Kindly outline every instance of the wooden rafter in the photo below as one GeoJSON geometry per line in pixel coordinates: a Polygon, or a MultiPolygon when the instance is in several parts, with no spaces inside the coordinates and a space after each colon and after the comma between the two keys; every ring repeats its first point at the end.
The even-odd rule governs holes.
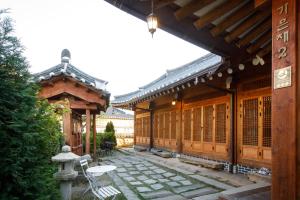
{"type": "Polygon", "coordinates": [[[173,3],[175,0],[155,0],[154,3],[155,10],[156,9],[158,9],[169,5],[173,3]]]}
{"type": "Polygon", "coordinates": [[[271,43],[267,45],[263,48],[257,53],[258,56],[263,57],[272,51],[272,44],[271,43]]]}
{"type": "Polygon", "coordinates": [[[245,32],[257,23],[262,20],[270,16],[271,12],[271,11],[267,10],[269,11],[262,11],[255,14],[254,15],[243,22],[236,28],[225,37],[225,41],[229,43],[236,39],[238,36],[245,32]]]}
{"type": "Polygon", "coordinates": [[[204,0],[198,1],[200,0],[194,0],[178,10],[174,14],[177,20],[181,20],[195,12],[208,5],[213,2],[215,1],[213,0],[204,0]]]}
{"type": "Polygon", "coordinates": [[[194,25],[197,29],[201,29],[202,28],[209,23],[223,15],[231,10],[237,6],[244,1],[242,0],[229,0],[220,5],[216,8],[211,11],[200,18],[196,21],[195,20],[194,25]]]}
{"type": "Polygon", "coordinates": [[[235,12],[229,16],[223,21],[215,27],[210,31],[211,33],[214,37],[217,36],[226,30],[226,29],[234,24],[245,17],[251,14],[254,10],[253,2],[250,1],[235,12]]]}
{"type": "Polygon", "coordinates": [[[272,18],[271,20],[271,18],[267,20],[260,25],[256,28],[251,31],[244,37],[239,41],[238,41],[236,45],[239,47],[240,47],[244,46],[248,44],[258,36],[259,34],[264,32],[270,29],[271,29],[272,18]]]}
{"type": "Polygon", "coordinates": [[[255,52],[263,45],[268,41],[271,40],[272,36],[271,31],[268,31],[268,32],[264,34],[259,38],[255,42],[254,44],[247,48],[247,52],[252,54],[253,53],[255,52]]]}

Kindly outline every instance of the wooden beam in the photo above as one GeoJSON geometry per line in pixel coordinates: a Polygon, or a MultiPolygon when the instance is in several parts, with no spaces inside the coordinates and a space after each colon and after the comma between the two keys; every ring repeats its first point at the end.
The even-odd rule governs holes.
{"type": "Polygon", "coordinates": [[[89,103],[84,101],[71,101],[70,104],[70,108],[73,109],[80,109],[87,110],[85,109],[93,110],[97,110],[97,104],[94,103],[92,104],[89,103]]]}
{"type": "Polygon", "coordinates": [[[300,109],[300,82],[299,84],[300,76],[300,59],[299,55],[300,45],[299,43],[300,39],[299,29],[300,21],[300,1],[292,0],[288,0],[284,1],[280,0],[272,0],[272,30],[273,34],[272,43],[272,80],[273,84],[272,93],[272,122],[271,120],[272,129],[272,200],[281,200],[285,199],[292,200],[300,199],[299,180],[300,171],[299,170],[299,146],[300,115],[299,117],[300,109]],[[289,31],[289,36],[288,41],[277,40],[277,36],[279,32],[281,33],[284,31],[289,31]],[[282,31],[278,31],[278,26],[283,18],[288,22],[288,27],[282,31]],[[287,52],[286,56],[280,56],[279,49],[285,47],[287,52]],[[288,86],[283,83],[288,83],[289,76],[292,84],[288,86]],[[285,79],[281,80],[281,74],[284,74],[285,79]],[[282,88],[277,88],[280,84],[281,83],[282,88]],[[286,12],[283,10],[286,5],[286,12]]]}
{"type": "Polygon", "coordinates": [[[192,1],[186,5],[175,12],[175,14],[174,14],[177,20],[181,20],[197,11],[215,1],[213,0],[200,0],[202,1],[196,0],[194,0],[192,1]]]}
{"type": "Polygon", "coordinates": [[[198,19],[198,20],[194,22],[194,26],[198,29],[200,29],[202,28],[209,23],[220,17],[231,10],[237,6],[244,1],[242,0],[229,0],[220,5],[216,8],[211,11],[198,19]]]}
{"type": "Polygon", "coordinates": [[[253,40],[261,33],[266,31],[270,29],[271,30],[272,19],[271,18],[267,20],[260,25],[256,28],[252,30],[244,37],[239,41],[235,44],[240,48],[248,44],[253,40]]]}
{"type": "Polygon", "coordinates": [[[223,32],[229,27],[236,23],[240,20],[254,12],[254,9],[253,2],[250,1],[225,19],[219,24],[210,31],[213,36],[215,37],[219,35],[223,32]]]}
{"type": "Polygon", "coordinates": [[[225,37],[225,41],[229,43],[230,43],[234,40],[240,35],[245,32],[253,26],[260,21],[261,21],[267,17],[270,16],[271,12],[268,10],[266,11],[261,11],[255,14],[254,15],[243,22],[236,28],[225,37]]]}
{"type": "Polygon", "coordinates": [[[154,3],[154,8],[157,9],[167,6],[173,3],[175,0],[155,0],[154,3]]]}
{"type": "Polygon", "coordinates": [[[43,86],[39,93],[39,97],[44,98],[50,98],[54,96],[60,95],[64,93],[66,93],[87,101],[87,102],[98,103],[103,106],[106,104],[105,100],[101,98],[102,94],[98,92],[95,92],[92,90],[89,92],[86,91],[86,87],[80,86],[81,87],[77,87],[70,81],[65,82],[62,80],[60,80],[55,82],[54,86],[43,86]]]}
{"type": "Polygon", "coordinates": [[[90,154],[90,127],[91,129],[90,125],[91,127],[90,111],[88,108],[86,111],[86,137],[85,144],[86,142],[85,147],[85,154],[90,154]]]}
{"type": "Polygon", "coordinates": [[[258,50],[260,47],[268,41],[270,41],[272,39],[272,35],[271,31],[268,31],[268,32],[264,34],[259,38],[255,42],[254,44],[247,48],[247,52],[251,54],[258,50]]]}

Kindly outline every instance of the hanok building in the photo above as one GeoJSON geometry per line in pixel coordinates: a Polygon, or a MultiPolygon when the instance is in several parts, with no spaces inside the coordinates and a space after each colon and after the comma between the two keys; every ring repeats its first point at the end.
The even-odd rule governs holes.
{"type": "MultiPolygon", "coordinates": [[[[94,137],[96,133],[96,115],[101,113],[99,111],[105,111],[109,103],[110,94],[106,90],[106,81],[93,77],[83,72],[71,64],[69,62],[71,57],[70,52],[66,49],[64,49],[61,54],[61,63],[53,67],[34,75],[41,85],[41,89],[39,93],[39,97],[46,99],[51,103],[57,104],[69,111],[63,114],[63,131],[66,143],[71,146],[73,152],[82,155],[83,151],[82,139],[83,121],[85,121],[86,131],[86,146],[85,153],[90,153],[90,137],[91,123],[93,126],[94,137]]],[[[96,144],[94,146],[94,154],[96,150],[96,144]]],[[[96,140],[94,138],[94,145],[96,140]]]]}
{"type": "Polygon", "coordinates": [[[209,54],[174,70],[167,70],[166,74],[135,92],[127,95],[116,96],[112,105],[132,107],[135,111],[135,144],[150,148],[152,147],[224,162],[227,170],[233,165],[237,167],[238,172],[244,173],[251,168],[266,167],[271,168],[271,78],[263,75],[263,66],[244,68],[236,72],[240,79],[233,81],[232,69],[228,67],[228,63],[218,55],[209,54]],[[232,138],[234,129],[230,128],[236,123],[236,139],[232,138]],[[253,73],[253,69],[259,72],[249,80],[247,76],[253,73]]]}
{"type": "MultiPolygon", "coordinates": [[[[249,0],[245,1],[237,0],[211,0],[207,1],[189,0],[118,1],[114,0],[105,0],[144,21],[151,12],[158,17],[159,27],[183,39],[208,50],[224,58],[227,65],[223,65],[213,74],[207,74],[200,77],[205,79],[205,83],[200,87],[211,85],[204,91],[220,88],[226,89],[226,79],[231,75],[232,81],[229,91],[229,102],[224,95],[224,100],[212,97],[204,103],[204,95],[189,99],[193,102],[199,102],[199,108],[197,112],[197,103],[185,103],[187,96],[199,92],[200,86],[188,87],[193,84],[187,80],[178,84],[179,91],[184,90],[178,99],[182,99],[182,114],[176,112],[176,120],[182,118],[182,123],[178,122],[179,129],[181,134],[177,134],[177,146],[178,150],[197,149],[203,149],[200,151],[211,151],[208,156],[212,158],[225,158],[229,156],[233,165],[239,164],[257,166],[269,166],[272,170],[272,199],[300,199],[300,125],[299,121],[300,101],[299,90],[300,70],[300,30],[300,0],[249,0]],[[220,120],[222,115],[229,119],[229,126],[226,130],[226,146],[220,147],[217,142],[225,140],[216,137],[221,129],[228,125],[221,125],[220,120]],[[192,134],[195,130],[200,129],[202,143],[195,143],[192,134]],[[201,119],[201,126],[195,127],[193,121],[201,119]],[[217,151],[227,152],[227,146],[229,152],[218,155],[217,151]],[[185,136],[186,131],[191,133],[191,136],[185,136]],[[224,103],[226,103],[226,115],[224,109],[224,103]],[[222,72],[222,78],[217,75],[222,72]],[[151,2],[155,4],[151,9],[151,2]],[[185,140],[191,141],[186,144],[185,140]]],[[[165,104],[172,99],[173,95],[169,95],[168,91],[174,94],[177,87],[172,89],[164,87],[151,91],[146,94],[137,92],[138,96],[134,96],[123,105],[127,104],[136,109],[136,116],[147,109],[151,110],[153,119],[151,123],[156,124],[154,120],[163,125],[166,114],[154,117],[160,103],[165,99],[165,104]]],[[[145,143],[157,145],[155,124],[150,130],[150,140],[145,143]]],[[[170,112],[170,121],[174,120],[175,113],[170,112]]],[[[153,33],[154,29],[149,25],[149,30],[153,33]]],[[[163,146],[169,142],[163,142],[163,146]]]]}

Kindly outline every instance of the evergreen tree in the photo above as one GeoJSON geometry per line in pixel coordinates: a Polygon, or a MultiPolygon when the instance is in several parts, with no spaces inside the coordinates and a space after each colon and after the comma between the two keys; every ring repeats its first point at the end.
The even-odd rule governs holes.
{"type": "Polygon", "coordinates": [[[115,133],[115,131],[114,126],[112,121],[111,121],[107,123],[105,130],[106,133],[115,133]]]}
{"type": "Polygon", "coordinates": [[[26,60],[22,55],[23,49],[19,41],[13,34],[13,28],[12,21],[7,15],[7,11],[3,10],[0,13],[0,114],[0,195],[0,199],[39,199],[43,200],[52,199],[59,199],[59,194],[57,188],[57,184],[53,178],[53,174],[56,170],[55,166],[51,163],[51,157],[58,152],[60,146],[59,141],[61,135],[58,122],[54,112],[47,102],[37,100],[38,87],[32,81],[26,60]]]}

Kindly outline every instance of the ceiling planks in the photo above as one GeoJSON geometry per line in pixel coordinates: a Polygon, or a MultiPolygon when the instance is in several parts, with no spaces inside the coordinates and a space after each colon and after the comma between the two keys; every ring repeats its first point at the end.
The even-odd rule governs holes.
{"type": "Polygon", "coordinates": [[[264,34],[259,38],[258,38],[256,42],[249,47],[247,48],[247,52],[251,54],[255,52],[262,46],[268,42],[270,39],[271,41],[272,35],[271,31],[268,31],[268,32],[264,34]]]}
{"type": "Polygon", "coordinates": [[[254,10],[253,2],[249,2],[243,6],[238,10],[231,15],[229,16],[225,19],[219,24],[210,31],[213,36],[215,37],[219,35],[223,32],[228,28],[236,23],[240,20],[251,14],[254,10]]]}
{"type": "Polygon", "coordinates": [[[198,29],[202,28],[209,23],[221,16],[228,12],[237,6],[244,1],[242,0],[229,0],[220,5],[216,8],[205,15],[201,17],[196,21],[194,22],[194,26],[198,29]]]}
{"type": "Polygon", "coordinates": [[[181,20],[197,11],[215,1],[213,0],[204,0],[198,1],[200,0],[196,0],[192,1],[185,6],[176,11],[174,14],[177,20],[181,20]]]}
{"type": "MultiPolygon", "coordinates": [[[[259,4],[255,4],[255,0],[201,0],[154,0],[155,12],[159,19],[161,28],[175,35],[215,53],[230,59],[233,65],[242,62],[242,60],[252,60],[255,55],[263,56],[270,55],[270,44],[271,37],[269,33],[271,29],[271,0],[264,0],[259,4]],[[240,56],[234,56],[238,54],[240,56]]],[[[137,2],[130,0],[123,0],[123,4],[122,9],[140,18],[145,20],[148,13],[150,4],[148,0],[142,0],[137,2]]],[[[105,0],[109,2],[114,0],[105,0]]]]}
{"type": "Polygon", "coordinates": [[[247,19],[243,22],[236,28],[232,31],[225,37],[225,41],[229,43],[230,43],[243,33],[250,29],[251,27],[255,26],[255,24],[270,16],[271,15],[271,11],[263,12],[265,11],[260,11],[254,14],[254,15],[247,19]]]}
{"type": "Polygon", "coordinates": [[[239,47],[240,47],[244,46],[248,44],[253,40],[256,38],[262,33],[266,32],[267,30],[271,30],[271,25],[272,19],[270,18],[268,19],[262,23],[256,28],[252,30],[245,36],[239,41],[238,41],[236,45],[239,47]]]}

